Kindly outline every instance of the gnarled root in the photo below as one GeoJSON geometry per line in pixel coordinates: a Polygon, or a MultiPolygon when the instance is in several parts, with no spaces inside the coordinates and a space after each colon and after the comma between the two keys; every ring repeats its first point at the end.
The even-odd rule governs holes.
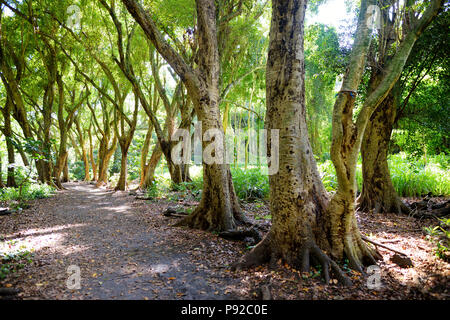
{"type": "Polygon", "coordinates": [[[372,212],[375,214],[380,213],[384,213],[409,214],[412,210],[395,194],[389,197],[382,198],[376,197],[364,196],[362,193],[357,200],[357,206],[356,210],[362,212],[372,212]]]}
{"type": "Polygon", "coordinates": [[[368,246],[362,239],[360,233],[345,236],[344,241],[344,252],[346,257],[349,261],[349,266],[353,269],[359,272],[364,273],[363,267],[370,265],[376,265],[376,261],[382,259],[382,257],[378,251],[368,246]]]}
{"type": "Polygon", "coordinates": [[[231,213],[227,213],[224,208],[220,208],[208,207],[207,209],[205,205],[200,204],[192,213],[184,218],[180,221],[173,225],[176,227],[183,227],[181,226],[197,229],[209,231],[228,231],[235,230],[237,225],[248,225],[249,223],[245,217],[240,211],[231,213]]]}
{"type": "MultiPolygon", "coordinates": [[[[353,285],[350,278],[346,276],[336,262],[331,259],[318,247],[314,241],[307,241],[300,249],[298,256],[292,257],[285,259],[289,263],[303,272],[309,271],[311,261],[315,264],[321,264],[324,279],[327,284],[330,282],[330,270],[342,285],[349,286],[353,285]]],[[[275,261],[279,258],[283,258],[283,254],[279,252],[280,250],[274,247],[270,239],[270,232],[257,246],[244,256],[239,259],[236,263],[232,265],[232,270],[242,270],[257,266],[271,261],[275,261]]]]}

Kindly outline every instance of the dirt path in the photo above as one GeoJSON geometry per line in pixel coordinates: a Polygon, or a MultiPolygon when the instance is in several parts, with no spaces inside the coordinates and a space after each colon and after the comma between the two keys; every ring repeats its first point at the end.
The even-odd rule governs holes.
{"type": "Polygon", "coordinates": [[[24,299],[42,298],[53,299],[221,299],[238,298],[240,280],[227,270],[227,265],[239,256],[239,245],[225,241],[211,234],[171,227],[169,221],[161,217],[162,208],[158,204],[136,200],[126,192],[113,192],[103,189],[96,189],[93,185],[82,183],[69,183],[64,185],[67,190],[59,192],[53,198],[36,201],[32,208],[17,218],[5,240],[19,243],[35,250],[33,264],[17,273],[16,280],[12,285],[22,289],[24,299]],[[71,265],[79,266],[81,274],[81,290],[68,290],[66,283],[69,274],[66,269],[71,265]]]}
{"type": "MultiPolygon", "coordinates": [[[[406,216],[379,214],[358,214],[357,218],[363,233],[375,241],[383,243],[408,255],[414,264],[414,268],[402,268],[392,261],[393,251],[379,248],[384,258],[379,262],[381,285],[377,290],[368,288],[366,277],[354,271],[346,270],[354,283],[352,287],[343,287],[335,283],[324,285],[317,268],[306,274],[282,264],[280,259],[275,267],[266,265],[245,271],[229,272],[229,265],[238,259],[248,249],[244,243],[227,241],[214,234],[195,230],[171,227],[176,218],[166,218],[161,213],[169,206],[195,206],[191,198],[174,194],[167,198],[154,201],[137,200],[127,192],[113,192],[85,183],[67,183],[63,191],[50,198],[31,201],[31,208],[8,216],[0,216],[0,249],[10,249],[14,251],[34,250],[33,261],[0,282],[0,287],[20,288],[20,299],[259,299],[261,287],[270,287],[273,298],[279,299],[449,299],[450,264],[435,256],[435,245],[426,239],[423,229],[434,221],[425,221],[406,216]],[[70,274],[66,271],[70,265],[79,266],[81,274],[81,288],[77,290],[68,289],[66,282],[70,274]]],[[[268,208],[246,203],[241,203],[246,215],[254,218],[256,214],[263,216],[269,214],[268,208]]],[[[262,219],[253,219],[255,223],[270,223],[262,219]]]]}

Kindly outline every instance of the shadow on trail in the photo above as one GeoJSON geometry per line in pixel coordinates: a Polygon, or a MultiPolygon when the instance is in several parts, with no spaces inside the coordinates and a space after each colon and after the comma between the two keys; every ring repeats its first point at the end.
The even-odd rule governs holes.
{"type": "Polygon", "coordinates": [[[210,267],[215,261],[205,261],[199,250],[189,251],[184,242],[186,236],[197,241],[198,249],[212,245],[196,239],[195,232],[148,222],[152,217],[151,206],[135,205],[127,192],[109,192],[86,183],[66,183],[63,190],[54,197],[37,204],[33,214],[28,223],[21,224],[14,232],[6,235],[5,240],[16,239],[35,249],[35,257],[37,268],[29,267],[24,276],[27,282],[22,284],[36,286],[36,295],[50,299],[221,299],[237,298],[228,293],[240,282],[234,275],[224,272],[225,267],[219,268],[210,267]],[[67,290],[66,280],[70,275],[66,269],[71,265],[79,266],[81,273],[81,290],[67,290]]]}

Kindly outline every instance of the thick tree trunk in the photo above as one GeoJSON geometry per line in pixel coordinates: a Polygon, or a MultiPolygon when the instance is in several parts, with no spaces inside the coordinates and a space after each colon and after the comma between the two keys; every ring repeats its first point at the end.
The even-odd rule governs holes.
{"type": "Polygon", "coordinates": [[[358,211],[378,213],[410,213],[409,209],[402,201],[395,190],[391,179],[387,159],[388,153],[388,149],[394,122],[396,117],[397,101],[397,97],[392,91],[374,112],[366,128],[363,139],[361,148],[363,181],[361,193],[357,200],[358,207],[358,211]]]}
{"type": "MultiPolygon", "coordinates": [[[[216,129],[223,133],[222,121],[218,107],[220,63],[218,51],[215,1],[211,0],[196,0],[198,43],[198,68],[194,71],[190,66],[164,39],[150,16],[138,2],[130,0],[122,0],[127,9],[140,25],[148,38],[159,52],[170,65],[183,81],[192,100],[198,120],[202,122],[203,133],[209,129],[216,129]]],[[[215,230],[219,231],[233,229],[236,224],[236,220],[244,220],[234,190],[228,164],[211,164],[203,163],[203,187],[202,198],[199,205],[192,214],[178,224],[180,226],[186,226],[208,230],[215,230]]],[[[163,151],[166,146],[162,146],[163,151]]]]}
{"type": "MultiPolygon", "coordinates": [[[[224,158],[217,164],[207,164],[203,158],[203,182],[202,197],[200,203],[193,213],[176,225],[179,226],[187,226],[204,230],[219,231],[231,230],[236,227],[236,223],[246,221],[242,215],[237,197],[235,193],[230,171],[229,165],[224,163],[224,158]]],[[[202,129],[203,135],[207,130],[219,128],[219,132],[223,132],[222,127],[222,122],[218,113],[217,102],[214,101],[215,108],[211,108],[211,112],[202,114],[200,118],[202,122],[202,129]]],[[[203,149],[204,151],[209,142],[203,141],[203,149]]],[[[215,150],[217,154],[221,150],[215,150]]],[[[224,150],[224,146],[222,146],[222,151],[224,150]]]]}
{"type": "Polygon", "coordinates": [[[64,165],[62,181],[63,182],[65,183],[70,181],[69,176],[68,159],[68,157],[66,157],[64,165]]]}
{"type": "Polygon", "coordinates": [[[272,136],[279,129],[279,141],[267,141],[267,149],[271,150],[271,144],[279,144],[279,170],[269,176],[270,190],[270,205],[272,216],[272,226],[265,238],[236,264],[234,268],[245,268],[268,262],[274,263],[279,259],[306,272],[309,268],[311,260],[322,265],[326,281],[329,281],[329,268],[331,267],[340,280],[348,284],[349,281],[334,262],[324,254],[323,250],[329,251],[330,246],[329,239],[323,227],[324,214],[328,200],[327,194],[321,182],[308,136],[306,121],[306,112],[304,92],[304,78],[305,74],[303,50],[304,19],[306,8],[306,0],[273,0],[269,50],[267,65],[266,86],[267,105],[266,126],[272,136]]]}

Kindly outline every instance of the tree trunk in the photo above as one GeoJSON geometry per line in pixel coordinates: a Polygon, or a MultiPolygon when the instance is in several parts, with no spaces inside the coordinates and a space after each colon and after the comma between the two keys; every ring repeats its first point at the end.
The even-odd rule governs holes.
{"type": "Polygon", "coordinates": [[[150,144],[152,136],[153,128],[151,124],[151,121],[148,121],[148,128],[143,145],[141,150],[140,161],[140,176],[139,189],[140,189],[144,188],[142,187],[144,183],[148,167],[147,164],[147,158],[150,146],[150,144]]]}
{"type": "Polygon", "coordinates": [[[398,99],[394,93],[394,89],[380,105],[372,115],[364,134],[361,148],[363,183],[361,193],[357,200],[358,210],[365,212],[382,213],[409,213],[409,210],[401,200],[394,188],[391,180],[387,161],[388,149],[394,122],[396,117],[396,112],[398,99]]]}
{"type": "MultiPolygon", "coordinates": [[[[214,0],[196,0],[198,43],[198,68],[194,71],[190,66],[164,39],[150,16],[138,2],[130,0],[122,0],[128,10],[142,28],[146,36],[183,81],[192,100],[198,120],[202,122],[202,135],[209,129],[216,129],[223,134],[222,120],[220,114],[218,102],[219,96],[219,85],[220,63],[218,51],[216,17],[216,9],[214,0]]],[[[228,164],[210,164],[203,162],[203,187],[202,198],[199,205],[192,214],[176,225],[181,226],[187,226],[207,230],[215,230],[220,231],[233,229],[238,221],[244,221],[235,193],[228,164]]],[[[204,140],[203,149],[208,144],[204,140]]],[[[219,152],[225,150],[222,144],[222,150],[215,150],[219,152]]],[[[162,146],[163,151],[166,146],[162,146]]]]}
{"type": "Polygon", "coordinates": [[[110,160],[114,153],[116,148],[117,143],[117,139],[114,135],[113,142],[110,149],[108,149],[108,139],[103,138],[100,145],[99,152],[99,174],[98,179],[96,185],[98,187],[102,185],[102,184],[106,184],[108,179],[108,172],[107,172],[109,165],[110,160]]]}
{"type": "Polygon", "coordinates": [[[131,142],[131,140],[129,141],[125,141],[124,143],[120,143],[121,151],[121,166],[119,179],[117,184],[115,188],[116,191],[120,190],[122,191],[126,190],[127,186],[127,157],[129,146],[131,142]]]}
{"type": "Polygon", "coordinates": [[[63,170],[63,175],[62,182],[64,182],[65,183],[70,181],[69,176],[68,159],[68,157],[66,157],[63,170]]]}
{"type": "Polygon", "coordinates": [[[3,182],[3,162],[1,156],[0,159],[0,188],[4,188],[5,186],[3,182]]]}
{"type": "Polygon", "coordinates": [[[97,166],[94,157],[93,148],[92,137],[90,127],[88,132],[89,138],[89,156],[93,173],[92,181],[96,181],[97,179],[97,166]]]}
{"type": "Polygon", "coordinates": [[[162,156],[162,150],[159,144],[159,142],[154,148],[150,159],[145,169],[145,177],[143,181],[140,185],[141,190],[142,189],[147,189],[151,184],[154,180],[154,174],[157,166],[162,156]]]}
{"type": "Polygon", "coordinates": [[[279,141],[267,140],[267,150],[271,150],[271,144],[279,144],[279,169],[269,176],[270,190],[270,207],[272,215],[272,226],[265,238],[236,264],[234,268],[246,268],[267,262],[276,263],[279,259],[304,271],[309,270],[311,260],[322,265],[326,282],[329,280],[329,266],[333,269],[339,279],[348,285],[349,281],[334,262],[324,254],[323,250],[330,250],[329,239],[322,226],[328,198],[320,178],[309,141],[306,122],[306,111],[304,91],[305,75],[303,50],[304,20],[306,8],[306,0],[272,0],[272,16],[266,78],[267,111],[265,123],[272,136],[279,129],[279,141]]]}
{"type": "Polygon", "coordinates": [[[2,131],[5,136],[6,140],[7,150],[8,161],[7,172],[7,182],[6,187],[17,187],[15,179],[15,169],[14,171],[15,157],[14,146],[12,142],[11,114],[12,106],[12,102],[8,95],[5,108],[2,109],[4,120],[4,127],[2,131]]]}
{"type": "Polygon", "coordinates": [[[61,149],[60,151],[55,168],[55,172],[54,176],[56,181],[55,182],[56,186],[60,189],[63,189],[61,182],[61,176],[64,169],[64,166],[67,160],[68,154],[68,152],[66,151],[61,152],[61,149]]]}

